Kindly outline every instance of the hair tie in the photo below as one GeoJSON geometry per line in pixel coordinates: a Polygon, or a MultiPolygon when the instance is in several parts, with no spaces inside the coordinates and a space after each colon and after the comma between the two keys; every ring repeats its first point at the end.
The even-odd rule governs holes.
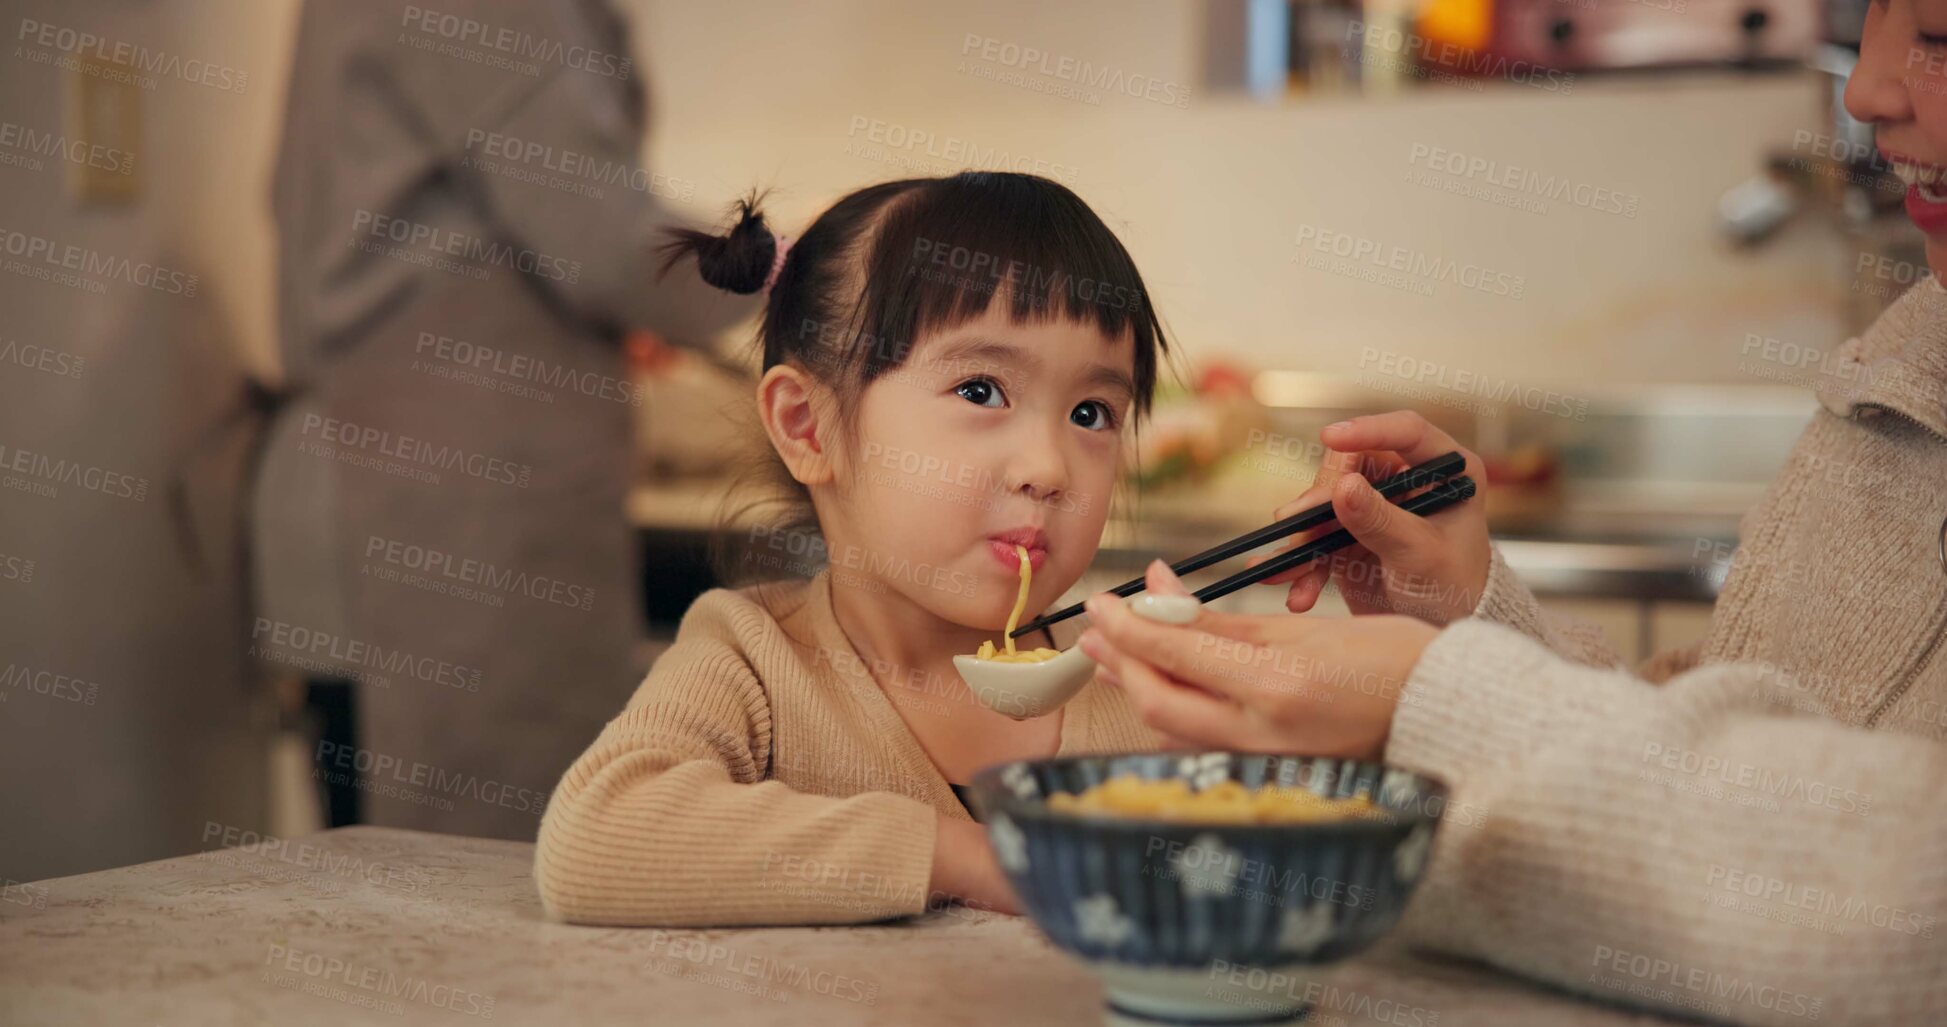
{"type": "Polygon", "coordinates": [[[762,291],[768,294],[776,283],[793,242],[789,236],[774,234],[774,258],[769,272],[762,287],[762,291]]]}

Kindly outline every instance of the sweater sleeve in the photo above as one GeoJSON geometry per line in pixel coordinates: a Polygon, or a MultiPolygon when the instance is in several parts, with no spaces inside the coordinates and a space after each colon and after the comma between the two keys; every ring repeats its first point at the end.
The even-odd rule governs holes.
{"type": "Polygon", "coordinates": [[[1609,644],[1598,626],[1582,621],[1548,614],[1542,610],[1537,599],[1508,566],[1499,547],[1491,545],[1491,561],[1488,577],[1472,616],[1514,629],[1540,642],[1559,655],[1579,663],[1594,666],[1620,666],[1623,661],[1609,644]]]}
{"type": "Polygon", "coordinates": [[[780,645],[768,613],[734,592],[719,590],[702,596],[686,615],[675,643],[660,658],[629,703],[567,772],[551,798],[537,838],[534,873],[545,910],[555,920],[604,925],[715,926],[854,923],[914,914],[926,909],[937,814],[922,801],[889,792],[868,792],[841,798],[802,793],[768,777],[772,726],[768,696],[737,636],[780,645]]]}
{"type": "Polygon", "coordinates": [[[1401,930],[1417,944],[1479,959],[1575,991],[1745,1024],[1897,1024],[1923,1022],[1947,1005],[1947,950],[1939,924],[1947,903],[1947,748],[1920,737],[1848,727],[1821,715],[1817,704],[1774,668],[1736,664],[1706,665],[1655,687],[1619,671],[1578,666],[1503,626],[1472,619],[1451,625],[1429,646],[1403,690],[1386,759],[1448,782],[1451,801],[1425,875],[1401,930]]]}

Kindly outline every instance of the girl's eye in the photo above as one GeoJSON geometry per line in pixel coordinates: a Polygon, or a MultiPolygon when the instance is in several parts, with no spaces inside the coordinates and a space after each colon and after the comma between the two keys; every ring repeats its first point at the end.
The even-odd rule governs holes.
{"type": "Polygon", "coordinates": [[[1937,48],[1947,47],[1947,35],[1919,32],[1917,36],[1922,45],[1937,48]]]}
{"type": "Polygon", "coordinates": [[[997,383],[985,378],[973,378],[956,386],[955,393],[970,402],[983,407],[998,407],[1004,405],[1004,395],[997,383]]]}
{"type": "Polygon", "coordinates": [[[1071,413],[1071,421],[1079,426],[1097,431],[1113,430],[1117,421],[1114,410],[1106,404],[1099,401],[1091,400],[1079,404],[1071,413]]]}

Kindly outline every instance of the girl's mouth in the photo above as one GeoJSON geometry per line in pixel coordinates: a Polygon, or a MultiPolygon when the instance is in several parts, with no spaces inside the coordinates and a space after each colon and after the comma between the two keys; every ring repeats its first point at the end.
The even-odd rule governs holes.
{"type": "MultiPolygon", "coordinates": [[[[1020,560],[1015,548],[1016,542],[991,538],[987,542],[987,546],[1009,575],[1016,575],[1019,571],[1020,560]]],[[[1047,557],[1047,550],[1044,544],[1026,544],[1030,567],[1039,571],[1045,564],[1047,557]]]]}

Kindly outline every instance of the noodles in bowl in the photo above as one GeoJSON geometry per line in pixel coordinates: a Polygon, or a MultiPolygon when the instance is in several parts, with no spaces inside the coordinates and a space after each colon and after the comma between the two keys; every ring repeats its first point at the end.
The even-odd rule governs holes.
{"type": "Polygon", "coordinates": [[[1112,752],[998,763],[975,774],[972,797],[1001,867],[1027,915],[1049,940],[1100,977],[1111,1023],[1284,1025],[1302,1022],[1306,995],[1331,964],[1365,950],[1394,927],[1419,881],[1447,803],[1440,782],[1385,763],[1336,758],[1223,751],[1112,752]],[[1245,993],[1210,986],[1218,965],[1289,982],[1289,987],[1245,993]]]}
{"type": "Polygon", "coordinates": [[[1330,799],[1303,788],[1266,785],[1253,789],[1233,779],[1196,791],[1184,778],[1149,779],[1133,774],[1120,774],[1078,793],[1056,792],[1047,797],[1048,808],[1061,812],[1147,818],[1206,823],[1269,824],[1306,824],[1383,817],[1384,812],[1363,795],[1330,799]]]}

